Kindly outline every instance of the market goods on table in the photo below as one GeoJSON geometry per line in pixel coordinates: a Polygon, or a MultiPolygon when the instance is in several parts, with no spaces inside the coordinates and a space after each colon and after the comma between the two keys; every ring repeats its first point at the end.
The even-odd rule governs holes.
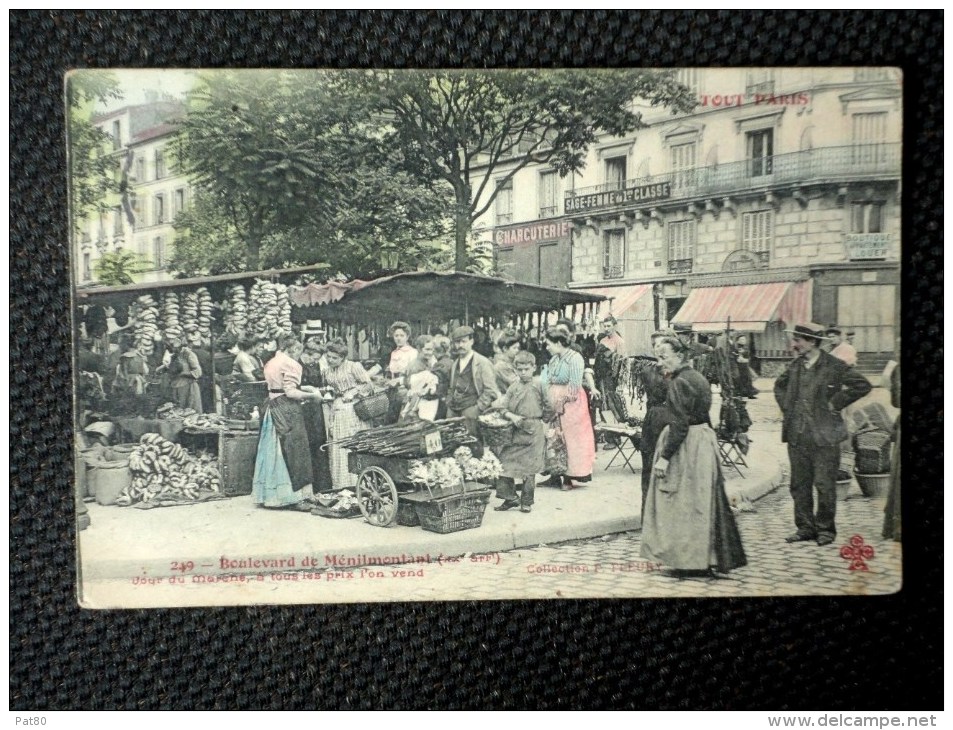
{"type": "Polygon", "coordinates": [[[186,428],[202,430],[209,430],[224,429],[228,428],[227,419],[217,414],[195,414],[187,416],[183,420],[183,426],[186,428]]]}
{"type": "Polygon", "coordinates": [[[221,483],[217,461],[212,455],[204,454],[192,455],[184,448],[155,434],[146,434],[141,437],[138,447],[129,455],[129,469],[132,475],[132,484],[122,492],[116,502],[120,507],[142,502],[167,502],[175,504],[191,501],[200,501],[221,493],[221,483]]]}
{"type": "Polygon", "coordinates": [[[166,402],[157,409],[156,414],[158,419],[168,420],[183,419],[197,414],[195,409],[178,407],[173,402],[166,402]]]}

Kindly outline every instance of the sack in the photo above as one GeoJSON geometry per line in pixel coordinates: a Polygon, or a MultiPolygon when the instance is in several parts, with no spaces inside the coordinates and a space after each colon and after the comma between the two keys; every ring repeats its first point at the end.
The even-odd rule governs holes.
{"type": "Polygon", "coordinates": [[[563,475],[567,473],[568,469],[568,453],[564,435],[560,425],[556,422],[547,431],[546,438],[545,461],[546,471],[552,475],[563,475]]]}

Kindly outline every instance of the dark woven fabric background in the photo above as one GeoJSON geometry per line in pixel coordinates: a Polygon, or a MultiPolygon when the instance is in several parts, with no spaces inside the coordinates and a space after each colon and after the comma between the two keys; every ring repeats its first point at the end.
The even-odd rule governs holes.
{"type": "Polygon", "coordinates": [[[321,13],[59,12],[11,12],[11,344],[10,698],[13,709],[192,708],[765,708],[937,708],[942,706],[941,378],[942,16],[937,13],[618,13],[321,13]],[[71,67],[238,66],[399,66],[776,65],[897,65],[905,71],[904,284],[905,586],[896,597],[759,600],[662,600],[401,604],[91,612],[78,610],[75,595],[71,441],[68,261],[62,85],[64,72],[71,67]]]}

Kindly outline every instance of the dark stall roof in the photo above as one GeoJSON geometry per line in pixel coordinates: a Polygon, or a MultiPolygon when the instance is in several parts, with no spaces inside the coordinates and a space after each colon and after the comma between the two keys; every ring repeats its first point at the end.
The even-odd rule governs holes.
{"type": "Polygon", "coordinates": [[[300,290],[291,297],[297,306],[292,316],[299,320],[310,318],[354,322],[396,319],[416,321],[461,319],[466,320],[507,312],[514,314],[560,310],[568,306],[605,301],[606,297],[583,292],[524,284],[490,277],[463,273],[413,272],[348,284],[313,285],[308,290],[300,290]]]}

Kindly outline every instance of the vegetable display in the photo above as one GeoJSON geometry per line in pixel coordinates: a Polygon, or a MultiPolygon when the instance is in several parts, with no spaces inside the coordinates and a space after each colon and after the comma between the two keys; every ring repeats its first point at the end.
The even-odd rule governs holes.
{"type": "Polygon", "coordinates": [[[173,501],[196,500],[203,496],[220,492],[221,482],[216,458],[207,454],[193,455],[179,445],[167,440],[156,434],[146,434],[141,437],[139,444],[129,457],[129,468],[132,475],[132,484],[122,492],[117,500],[117,505],[126,506],[139,502],[169,500],[173,501]]]}

